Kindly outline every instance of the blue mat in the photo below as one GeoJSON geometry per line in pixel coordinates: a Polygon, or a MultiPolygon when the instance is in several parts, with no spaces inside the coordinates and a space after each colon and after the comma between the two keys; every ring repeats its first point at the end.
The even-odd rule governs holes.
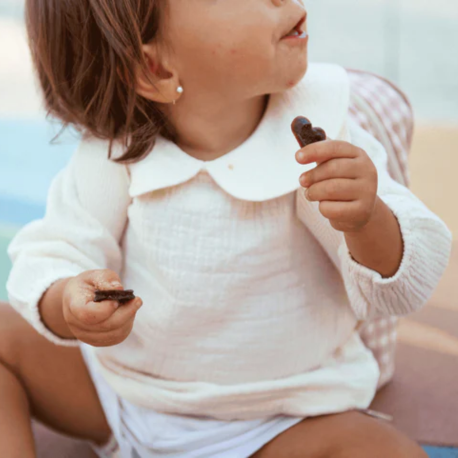
{"type": "Polygon", "coordinates": [[[65,132],[54,144],[50,143],[59,131],[60,127],[57,123],[53,125],[43,120],[0,120],[0,138],[2,139],[0,177],[0,217],[3,222],[21,224],[36,217],[44,206],[51,180],[66,164],[79,143],[80,137],[78,133],[71,129],[65,132]]]}
{"type": "Polygon", "coordinates": [[[435,447],[425,446],[424,449],[428,454],[429,458],[458,458],[458,449],[454,448],[449,448],[435,447]]]}
{"type": "Polygon", "coordinates": [[[59,124],[52,124],[44,120],[23,120],[1,119],[0,124],[0,138],[2,139],[0,177],[0,300],[7,300],[5,285],[11,265],[6,253],[7,246],[17,230],[25,224],[44,215],[47,193],[52,179],[66,164],[79,143],[80,136],[74,129],[69,129],[53,144],[49,143],[61,129],[59,124]]]}

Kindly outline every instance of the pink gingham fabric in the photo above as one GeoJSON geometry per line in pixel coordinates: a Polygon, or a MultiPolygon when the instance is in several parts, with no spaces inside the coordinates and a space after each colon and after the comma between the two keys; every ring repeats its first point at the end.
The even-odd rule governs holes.
{"type": "MultiPolygon", "coordinates": [[[[408,159],[412,140],[414,124],[413,110],[406,95],[392,82],[376,74],[353,69],[347,69],[350,80],[351,90],[350,117],[384,145],[388,155],[388,166],[389,172],[393,179],[405,186],[409,186],[410,182],[408,159]]],[[[392,379],[395,369],[395,356],[398,319],[394,317],[371,320],[363,324],[359,331],[362,339],[365,344],[373,353],[379,365],[381,374],[378,385],[379,389],[392,379]]]]}

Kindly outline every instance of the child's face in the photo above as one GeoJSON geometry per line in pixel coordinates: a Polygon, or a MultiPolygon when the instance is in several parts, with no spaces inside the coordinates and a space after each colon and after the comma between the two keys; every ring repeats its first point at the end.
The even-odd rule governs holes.
{"type": "MultiPolygon", "coordinates": [[[[173,62],[183,86],[189,90],[218,93],[222,91],[226,94],[238,97],[249,97],[282,91],[297,84],[305,74],[307,67],[307,39],[281,40],[307,13],[301,0],[169,0],[170,12],[168,23],[168,41],[172,48],[173,62]]],[[[306,30],[306,21],[300,29],[306,30]]]]}

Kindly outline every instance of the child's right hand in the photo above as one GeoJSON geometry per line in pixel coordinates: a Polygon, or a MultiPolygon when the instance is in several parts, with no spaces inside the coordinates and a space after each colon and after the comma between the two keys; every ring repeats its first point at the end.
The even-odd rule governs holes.
{"type": "Polygon", "coordinates": [[[118,275],[112,271],[107,269],[87,271],[69,280],[66,285],[63,294],[63,316],[68,326],[76,338],[83,342],[96,347],[103,347],[116,345],[124,341],[131,332],[137,311],[143,304],[142,300],[138,297],[123,305],[119,305],[118,301],[111,301],[93,302],[96,290],[124,290],[118,275]]]}

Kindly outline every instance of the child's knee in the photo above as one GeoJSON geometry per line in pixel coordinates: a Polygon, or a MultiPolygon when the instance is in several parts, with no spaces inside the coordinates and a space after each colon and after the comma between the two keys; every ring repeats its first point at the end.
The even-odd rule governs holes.
{"type": "Polygon", "coordinates": [[[399,458],[428,458],[427,454],[418,444],[394,429],[386,434],[370,434],[365,435],[363,431],[357,440],[350,439],[346,444],[340,447],[337,443],[332,453],[328,454],[330,458],[399,458]]]}
{"type": "Polygon", "coordinates": [[[423,450],[417,443],[388,423],[377,420],[358,412],[349,412],[331,417],[327,425],[323,424],[332,440],[328,440],[328,448],[324,456],[332,458],[427,458],[427,454],[423,450]]]}
{"type": "Polygon", "coordinates": [[[403,447],[392,447],[388,445],[379,446],[375,445],[364,447],[360,446],[352,448],[351,447],[337,451],[327,456],[330,458],[369,458],[367,457],[376,458],[428,458],[428,455],[419,445],[413,444],[411,446],[403,447]]]}
{"type": "Polygon", "coordinates": [[[20,347],[25,342],[27,342],[27,332],[31,327],[22,316],[17,313],[10,305],[4,302],[0,302],[0,363],[10,368],[10,369],[14,368],[19,358],[20,347]]]}

